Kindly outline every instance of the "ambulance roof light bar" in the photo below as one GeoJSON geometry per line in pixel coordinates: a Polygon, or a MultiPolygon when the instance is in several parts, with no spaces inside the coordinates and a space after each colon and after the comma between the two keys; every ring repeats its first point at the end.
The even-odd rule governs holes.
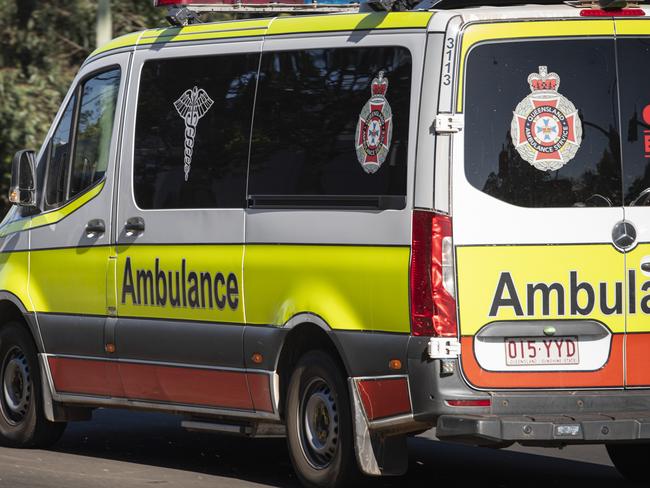
{"type": "Polygon", "coordinates": [[[153,0],[154,7],[168,7],[169,13],[167,17],[168,21],[174,25],[186,25],[200,22],[198,14],[215,12],[266,13],[320,13],[343,12],[359,12],[360,4],[351,0],[281,0],[277,1],[267,0],[153,0]]]}

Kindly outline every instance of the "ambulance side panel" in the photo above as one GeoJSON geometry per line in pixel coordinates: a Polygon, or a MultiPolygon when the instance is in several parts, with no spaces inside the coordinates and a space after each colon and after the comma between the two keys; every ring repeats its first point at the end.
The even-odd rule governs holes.
{"type": "MultiPolygon", "coordinates": [[[[262,71],[265,65],[265,59],[278,53],[278,59],[300,46],[300,53],[327,52],[334,58],[342,53],[387,47],[408,50],[412,68],[408,119],[401,114],[399,120],[408,120],[408,147],[405,153],[406,161],[395,162],[397,146],[392,146],[388,158],[375,174],[364,174],[355,154],[354,137],[340,141],[323,140],[322,145],[335,144],[349,149],[342,161],[363,176],[358,178],[378,179],[394,165],[406,163],[405,199],[394,208],[373,210],[338,204],[335,200],[323,201],[322,196],[312,194],[312,203],[300,200],[301,186],[298,182],[283,202],[274,205],[274,201],[256,203],[256,162],[265,157],[254,133],[249,178],[249,200],[253,203],[246,211],[246,245],[244,263],[246,317],[248,324],[264,327],[246,327],[246,349],[253,350],[253,344],[259,346],[263,337],[282,337],[290,330],[299,330],[304,324],[313,324],[326,332],[337,347],[350,376],[403,375],[406,370],[392,371],[387,367],[391,358],[398,358],[405,364],[408,335],[410,331],[408,294],[410,249],[410,228],[418,115],[425,37],[424,32],[413,33],[398,31],[386,34],[375,31],[348,34],[298,38],[288,37],[266,37],[262,59],[262,71]]],[[[340,83],[357,83],[368,90],[357,107],[350,108],[350,112],[361,111],[365,101],[371,97],[369,83],[378,73],[354,72],[351,66],[348,73],[324,73],[340,83]]],[[[254,127],[264,119],[259,112],[266,106],[263,77],[258,91],[254,127]]],[[[397,100],[397,81],[392,85],[388,74],[387,101],[397,100]]],[[[315,98],[301,103],[313,103],[313,117],[318,121],[321,101],[315,98]]],[[[280,351],[272,347],[265,349],[275,358],[280,351]]],[[[355,115],[350,124],[353,130],[357,120],[355,115]]],[[[342,164],[337,159],[330,164],[342,164]]],[[[327,113],[321,119],[326,123],[327,113]]]]}

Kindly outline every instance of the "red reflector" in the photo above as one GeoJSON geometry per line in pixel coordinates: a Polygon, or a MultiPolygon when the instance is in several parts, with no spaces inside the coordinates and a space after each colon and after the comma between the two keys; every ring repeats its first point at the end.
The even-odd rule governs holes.
{"type": "Polygon", "coordinates": [[[488,399],[480,400],[446,400],[445,402],[448,406],[457,407],[491,407],[491,401],[492,400],[488,399]]]}
{"type": "Polygon", "coordinates": [[[585,17],[626,17],[641,16],[645,16],[644,10],[639,8],[624,8],[622,9],[613,9],[609,10],[599,9],[585,9],[580,11],[580,16],[585,17]]]}
{"type": "Polygon", "coordinates": [[[432,212],[415,210],[413,214],[412,241],[412,249],[410,273],[411,308],[411,330],[413,335],[420,336],[442,336],[453,337],[457,336],[456,311],[456,301],[443,285],[443,240],[452,236],[451,218],[432,212]]]}

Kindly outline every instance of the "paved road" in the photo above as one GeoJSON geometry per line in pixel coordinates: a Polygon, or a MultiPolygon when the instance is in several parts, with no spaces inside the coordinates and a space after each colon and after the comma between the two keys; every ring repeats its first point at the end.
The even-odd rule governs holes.
{"type": "MultiPolygon", "coordinates": [[[[263,486],[284,487],[298,486],[290,466],[284,441],[279,439],[254,440],[189,432],[181,430],[177,416],[109,410],[98,410],[92,422],[70,424],[63,439],[51,450],[19,450],[0,448],[0,487],[23,488],[55,487],[60,488],[136,488],[157,486],[186,488],[255,487],[263,486]]],[[[409,440],[410,470],[407,476],[372,480],[364,484],[368,487],[442,486],[455,487],[473,484],[482,488],[538,487],[605,487],[609,488],[635,486],[624,482],[611,465],[604,449],[600,446],[569,447],[562,450],[518,447],[505,450],[494,450],[459,446],[438,442],[431,433],[409,440]]]]}

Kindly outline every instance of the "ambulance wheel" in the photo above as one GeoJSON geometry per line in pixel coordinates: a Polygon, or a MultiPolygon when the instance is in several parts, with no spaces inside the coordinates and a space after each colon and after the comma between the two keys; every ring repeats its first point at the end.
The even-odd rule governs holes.
{"type": "Polygon", "coordinates": [[[293,467],[299,479],[304,486],[317,488],[347,486],[358,474],[354,448],[352,418],[348,391],[344,376],[331,356],[322,351],[312,351],[305,354],[299,361],[291,377],[287,393],[286,410],[287,434],[288,448],[293,467]]]}
{"type": "Polygon", "coordinates": [[[37,358],[37,352],[30,334],[20,323],[10,322],[0,328],[0,379],[2,387],[0,391],[0,444],[9,447],[47,447],[55,443],[63,434],[66,424],[50,422],[44,416],[41,376],[37,358]]]}
{"type": "Polygon", "coordinates": [[[650,474],[647,464],[647,460],[650,453],[650,444],[609,444],[606,446],[610,458],[612,462],[621,475],[629,481],[642,482],[646,482],[650,480],[650,474]]]}

